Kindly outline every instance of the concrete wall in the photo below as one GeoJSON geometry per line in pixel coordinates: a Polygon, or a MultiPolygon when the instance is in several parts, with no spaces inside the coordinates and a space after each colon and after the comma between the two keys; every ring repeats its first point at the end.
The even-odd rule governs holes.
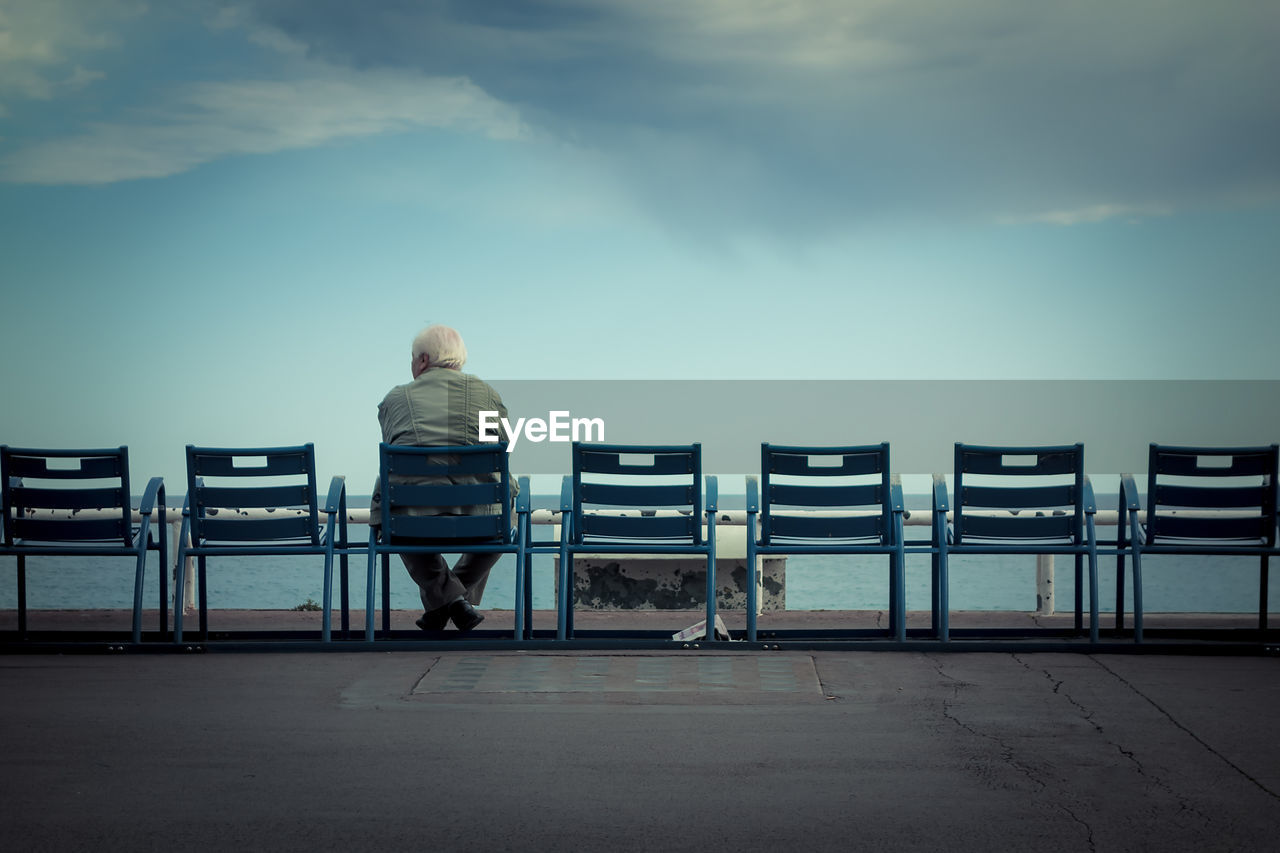
{"type": "MultiPolygon", "coordinates": [[[[679,555],[578,554],[574,560],[574,601],[576,607],[600,610],[698,610],[706,607],[706,561],[703,557],[679,555]]],[[[717,607],[745,611],[748,572],[745,558],[746,528],[742,526],[717,527],[716,589],[717,607]]],[[[761,577],[759,602],[761,611],[785,609],[785,556],[759,557],[761,577]]]]}

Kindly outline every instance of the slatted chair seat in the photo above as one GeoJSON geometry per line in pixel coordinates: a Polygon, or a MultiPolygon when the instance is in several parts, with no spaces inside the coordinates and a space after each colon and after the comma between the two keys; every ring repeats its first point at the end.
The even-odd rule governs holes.
{"type": "Polygon", "coordinates": [[[757,641],[758,577],[758,556],[764,554],[793,554],[888,555],[889,561],[890,636],[902,642],[905,638],[904,544],[903,523],[905,509],[900,481],[891,471],[889,444],[834,447],[763,445],[761,449],[761,478],[747,477],[747,640],[757,641]]]}
{"type": "Polygon", "coordinates": [[[562,516],[557,636],[563,638],[574,638],[574,556],[584,553],[651,555],[698,555],[706,558],[706,640],[715,640],[715,516],[717,504],[717,478],[702,473],[701,445],[613,445],[572,443],[572,472],[565,489],[571,497],[571,512],[562,516]]]}
{"type": "Polygon", "coordinates": [[[949,556],[960,554],[1038,554],[1074,556],[1075,566],[1075,632],[1083,631],[1083,567],[1087,557],[1089,582],[1090,642],[1098,642],[1097,544],[1094,516],[1097,511],[1091,484],[1084,472],[1083,446],[980,446],[955,444],[954,509],[949,501],[944,477],[934,474],[933,622],[935,632],[941,641],[949,641],[949,556]],[[949,511],[953,521],[945,522],[949,511]]]}
{"type": "MultiPolygon", "coordinates": [[[[318,501],[314,444],[296,446],[258,448],[186,447],[188,489],[183,514],[175,597],[175,643],[184,642],[185,565],[188,558],[196,559],[200,638],[209,640],[207,581],[208,559],[237,556],[279,557],[312,555],[323,556],[323,577],[321,642],[330,642],[334,558],[340,557],[345,588],[348,555],[345,479],[341,476],[332,477],[323,510],[318,501]]],[[[349,627],[348,602],[343,594],[340,624],[344,633],[349,627]]]]}
{"type": "Polygon", "coordinates": [[[1142,500],[1132,474],[1122,474],[1119,513],[1116,604],[1117,630],[1124,630],[1125,565],[1126,551],[1132,558],[1132,579],[1134,599],[1134,640],[1141,643],[1144,635],[1142,561],[1143,555],[1252,556],[1259,557],[1259,632],[1268,629],[1269,558],[1277,553],[1277,478],[1280,446],[1232,447],[1169,446],[1152,443],[1149,448],[1145,514],[1141,514],[1142,500]]]}
{"type": "Polygon", "coordinates": [[[526,547],[530,501],[528,477],[519,478],[514,514],[506,443],[460,446],[421,447],[383,443],[379,445],[379,493],[381,497],[381,524],[370,527],[367,579],[366,640],[375,641],[376,566],[381,563],[382,613],[382,636],[391,635],[390,555],[406,553],[510,553],[516,557],[514,639],[524,638],[525,632],[526,547]]]}
{"type": "Polygon", "coordinates": [[[162,637],[168,629],[166,559],[168,554],[165,492],[162,478],[150,478],[136,515],[132,509],[127,447],[90,450],[63,450],[0,447],[0,486],[3,490],[3,543],[0,554],[17,557],[18,635],[27,636],[26,558],[30,556],[127,556],[135,558],[131,640],[136,644],[142,642],[142,608],[146,558],[149,551],[159,551],[159,630],[162,637]],[[150,516],[158,510],[157,523],[153,534],[150,516]]]}

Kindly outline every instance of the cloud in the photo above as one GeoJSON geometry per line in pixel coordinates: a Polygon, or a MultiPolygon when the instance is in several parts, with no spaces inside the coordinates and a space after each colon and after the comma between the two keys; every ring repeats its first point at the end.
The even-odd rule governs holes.
{"type": "Polygon", "coordinates": [[[5,109],[4,101],[27,100],[46,100],[81,88],[104,77],[103,72],[83,67],[80,59],[113,47],[119,43],[112,31],[119,23],[136,17],[141,10],[138,4],[111,0],[90,4],[68,0],[44,0],[38,3],[0,0],[0,115],[5,109]]]}
{"type": "MultiPolygon", "coordinates": [[[[1280,78],[1280,18],[1264,0],[1231,0],[1211,8],[1195,0],[1029,4],[1019,0],[732,0],[494,0],[485,3],[318,0],[187,0],[177,11],[145,17],[156,28],[181,15],[203,21],[219,45],[249,45],[258,70],[185,83],[173,73],[161,91],[150,81],[130,98],[146,107],[115,109],[105,121],[25,142],[0,162],[0,177],[13,182],[92,183],[170,175],[222,157],[320,145],[331,140],[424,127],[453,127],[497,138],[545,138],[604,167],[653,218],[682,233],[822,235],[885,220],[1037,222],[1059,225],[1280,200],[1280,113],[1270,82],[1280,78]]],[[[75,23],[86,4],[60,0],[48,21],[23,25],[40,38],[3,42],[3,15],[38,6],[0,1],[0,73],[0,97],[55,97],[58,85],[101,85],[91,54],[125,38],[109,26],[75,23]]],[[[103,4],[124,21],[129,5],[103,4]]]]}
{"type": "Polygon", "coordinates": [[[1123,205],[1102,203],[1068,210],[1046,211],[1023,216],[1003,217],[998,220],[1001,224],[1013,225],[1026,224],[1046,224],[1062,226],[1097,223],[1115,219],[1125,219],[1131,222],[1137,222],[1145,219],[1170,215],[1174,211],[1165,207],[1135,207],[1123,205]]]}
{"type": "Polygon", "coordinates": [[[14,183],[93,184],[174,175],[223,157],[313,147],[335,140],[426,127],[461,128],[495,138],[515,138],[523,132],[518,115],[463,78],[430,77],[415,71],[377,69],[361,71],[308,63],[305,74],[281,80],[245,80],[188,84],[177,88],[156,108],[140,111],[129,120],[93,124],[85,133],[21,148],[0,162],[0,177],[14,183]]]}
{"type": "Polygon", "coordinates": [[[1210,8],[1193,0],[1028,4],[1018,0],[624,0],[609,4],[556,0],[350,4],[336,0],[252,0],[244,15],[333,63],[464,75],[552,136],[612,158],[637,197],[674,228],[724,228],[805,233],[890,217],[1080,220],[1044,211],[1103,211],[1099,198],[1116,211],[1181,210],[1280,198],[1280,115],[1270,82],[1280,77],[1279,20],[1271,3],[1236,0],[1210,8]]]}

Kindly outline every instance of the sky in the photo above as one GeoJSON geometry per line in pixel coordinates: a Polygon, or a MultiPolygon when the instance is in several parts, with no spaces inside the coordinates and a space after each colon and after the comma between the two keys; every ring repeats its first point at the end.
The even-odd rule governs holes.
{"type": "MultiPolygon", "coordinates": [[[[752,379],[1280,379],[1277,269],[1280,265],[1280,15],[1273,1],[1024,3],[1020,0],[652,0],[492,2],[296,0],[0,0],[0,442],[23,446],[130,446],[136,478],[160,474],[181,494],[183,445],[262,446],[315,441],[322,477],[344,472],[357,493],[376,475],[377,404],[391,386],[409,380],[409,345],[421,326],[440,321],[461,330],[471,354],[467,369],[489,380],[752,379]]],[[[956,441],[940,420],[938,442],[956,441]]]]}

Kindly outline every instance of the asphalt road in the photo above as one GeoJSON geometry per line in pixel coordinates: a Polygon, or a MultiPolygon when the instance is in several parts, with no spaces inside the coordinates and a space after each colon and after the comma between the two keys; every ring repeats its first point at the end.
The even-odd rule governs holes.
{"type": "Polygon", "coordinates": [[[229,654],[0,657],[0,850],[443,850],[768,851],[813,850],[1254,851],[1280,849],[1280,659],[1262,657],[779,652],[487,653],[438,651],[358,654],[229,654]]]}

